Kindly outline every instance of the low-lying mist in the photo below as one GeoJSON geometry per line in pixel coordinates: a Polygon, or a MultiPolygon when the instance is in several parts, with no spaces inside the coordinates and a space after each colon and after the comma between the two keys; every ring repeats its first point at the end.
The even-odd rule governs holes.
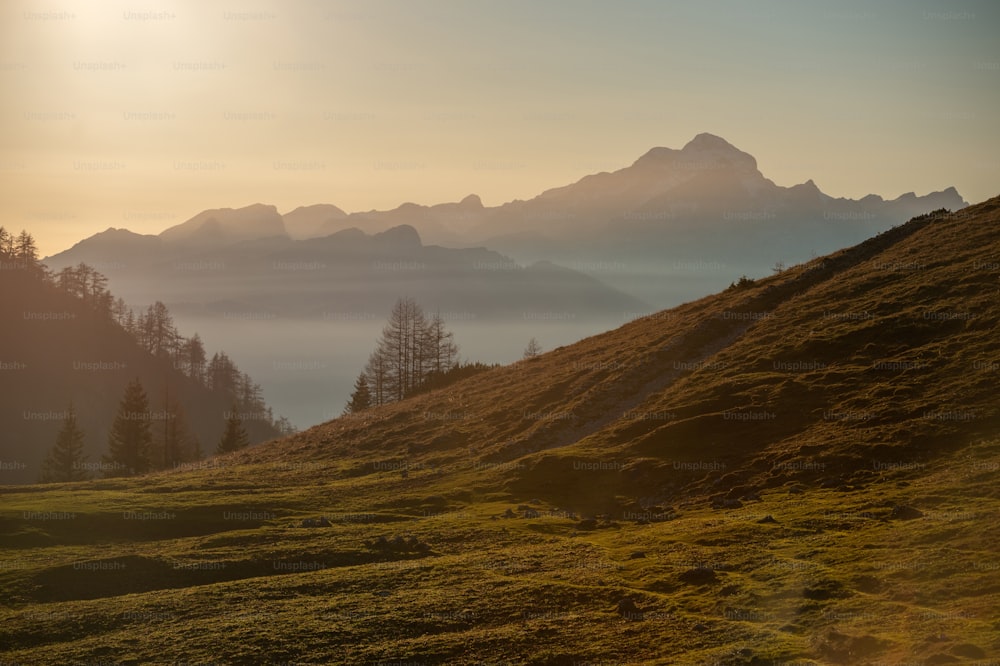
{"type": "MultiPolygon", "coordinates": [[[[237,312],[227,316],[202,316],[178,313],[175,320],[180,330],[199,334],[209,349],[224,348],[229,356],[263,387],[265,398],[276,414],[287,417],[296,427],[303,429],[340,416],[348,399],[355,380],[363,368],[385,324],[385,318],[369,313],[342,313],[342,319],[252,319],[237,312]]],[[[472,313],[442,313],[449,330],[453,332],[462,362],[509,363],[520,359],[530,339],[534,337],[545,351],[615,328],[644,313],[623,312],[616,318],[579,320],[570,312],[551,312],[546,319],[500,319],[480,320],[472,313]]]]}

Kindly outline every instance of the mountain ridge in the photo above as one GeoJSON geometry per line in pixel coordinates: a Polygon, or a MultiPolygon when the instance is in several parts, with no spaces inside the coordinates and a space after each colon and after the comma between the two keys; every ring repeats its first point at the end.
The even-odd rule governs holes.
{"type": "MultiPolygon", "coordinates": [[[[258,204],[244,208],[208,210],[161,233],[162,241],[180,255],[203,247],[218,248],[256,236],[307,240],[326,237],[352,227],[373,235],[406,225],[416,228],[426,244],[455,248],[486,247],[524,265],[544,260],[577,268],[620,291],[662,308],[717,289],[741,275],[765,275],[774,265],[795,263],[856,243],[915,216],[941,208],[956,210],[968,205],[953,186],[919,197],[909,192],[889,201],[874,193],[857,200],[827,196],[812,179],[787,187],[775,184],[758,170],[756,159],[720,137],[701,132],[680,149],[653,147],[625,168],[587,175],[572,183],[544,190],[533,198],[486,207],[475,194],[456,202],[425,205],[407,202],[391,210],[346,213],[330,203],[299,207],[281,216],[274,207],[258,204]]],[[[96,236],[48,259],[59,264],[71,256],[120,255],[103,259],[110,265],[127,262],[108,239],[96,236]]],[[[132,240],[139,257],[154,251],[153,242],[132,240]]]]}
{"type": "MultiPolygon", "coordinates": [[[[527,316],[538,312],[569,311],[574,317],[607,316],[649,308],[646,303],[581,272],[569,269],[558,272],[532,269],[536,262],[525,263],[528,270],[504,255],[481,247],[451,248],[423,243],[421,233],[408,223],[372,233],[353,226],[323,237],[296,241],[286,235],[201,246],[185,240],[176,242],[119,231],[127,243],[79,243],[72,250],[43,260],[53,270],[82,262],[98,267],[116,291],[131,304],[163,300],[173,311],[198,315],[249,312],[265,317],[322,317],[331,312],[387,312],[400,293],[407,292],[431,306],[449,312],[469,313],[479,319],[527,316]],[[481,297],[482,288],[491,292],[488,302],[481,297]],[[353,282],[361,286],[354,291],[344,287],[353,282]],[[542,281],[557,274],[560,279],[546,283],[542,281]]],[[[204,224],[187,226],[188,233],[203,234],[204,224]]],[[[245,209],[238,209],[229,219],[240,219],[245,209]]],[[[201,221],[214,219],[214,214],[202,216],[201,221]]]]}

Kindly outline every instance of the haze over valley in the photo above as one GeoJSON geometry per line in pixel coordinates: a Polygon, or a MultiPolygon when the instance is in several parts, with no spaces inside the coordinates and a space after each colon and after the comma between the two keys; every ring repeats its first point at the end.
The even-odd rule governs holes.
{"type": "Polygon", "coordinates": [[[0,664],[597,666],[897,666],[1000,663],[1000,337],[1000,4],[986,0],[622,2],[415,0],[112,0],[0,2],[0,620],[0,664]]]}

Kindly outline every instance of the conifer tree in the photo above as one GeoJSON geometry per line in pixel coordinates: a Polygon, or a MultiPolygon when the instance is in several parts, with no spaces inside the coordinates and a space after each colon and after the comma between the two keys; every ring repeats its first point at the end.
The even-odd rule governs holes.
{"type": "Polygon", "coordinates": [[[112,466],[106,473],[108,477],[146,473],[150,470],[150,453],[152,438],[148,398],[138,378],[135,378],[126,388],[109,435],[109,451],[104,461],[112,466]]]}
{"type": "Polygon", "coordinates": [[[368,379],[365,373],[361,373],[356,380],[351,397],[344,411],[344,414],[357,413],[365,410],[372,406],[371,393],[368,384],[368,379]]]}
{"type": "Polygon", "coordinates": [[[75,409],[71,403],[54,445],[43,463],[40,481],[44,483],[49,482],[65,482],[85,480],[88,474],[83,464],[86,457],[83,452],[85,435],[77,423],[75,409]]]}
{"type": "Polygon", "coordinates": [[[234,403],[226,422],[226,428],[220,441],[217,448],[217,453],[222,454],[238,450],[246,447],[249,443],[249,438],[242,424],[238,410],[238,405],[234,403]]]}

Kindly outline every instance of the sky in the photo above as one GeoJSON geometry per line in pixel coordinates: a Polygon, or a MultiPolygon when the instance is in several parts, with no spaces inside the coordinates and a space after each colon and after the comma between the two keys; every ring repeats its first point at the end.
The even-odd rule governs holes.
{"type": "Polygon", "coordinates": [[[282,0],[38,1],[4,0],[0,11],[0,225],[32,232],[44,257],[111,226],[155,234],[206,209],[268,203],[284,213],[301,205],[330,202],[350,212],[454,201],[476,192],[487,206],[530,197],[593,173],[626,167],[653,146],[680,148],[699,132],[711,132],[756,157],[762,173],[784,187],[812,180],[830,196],[923,194],[953,186],[971,203],[1000,193],[1000,4],[989,0],[776,1],[568,0],[282,0]]]}

